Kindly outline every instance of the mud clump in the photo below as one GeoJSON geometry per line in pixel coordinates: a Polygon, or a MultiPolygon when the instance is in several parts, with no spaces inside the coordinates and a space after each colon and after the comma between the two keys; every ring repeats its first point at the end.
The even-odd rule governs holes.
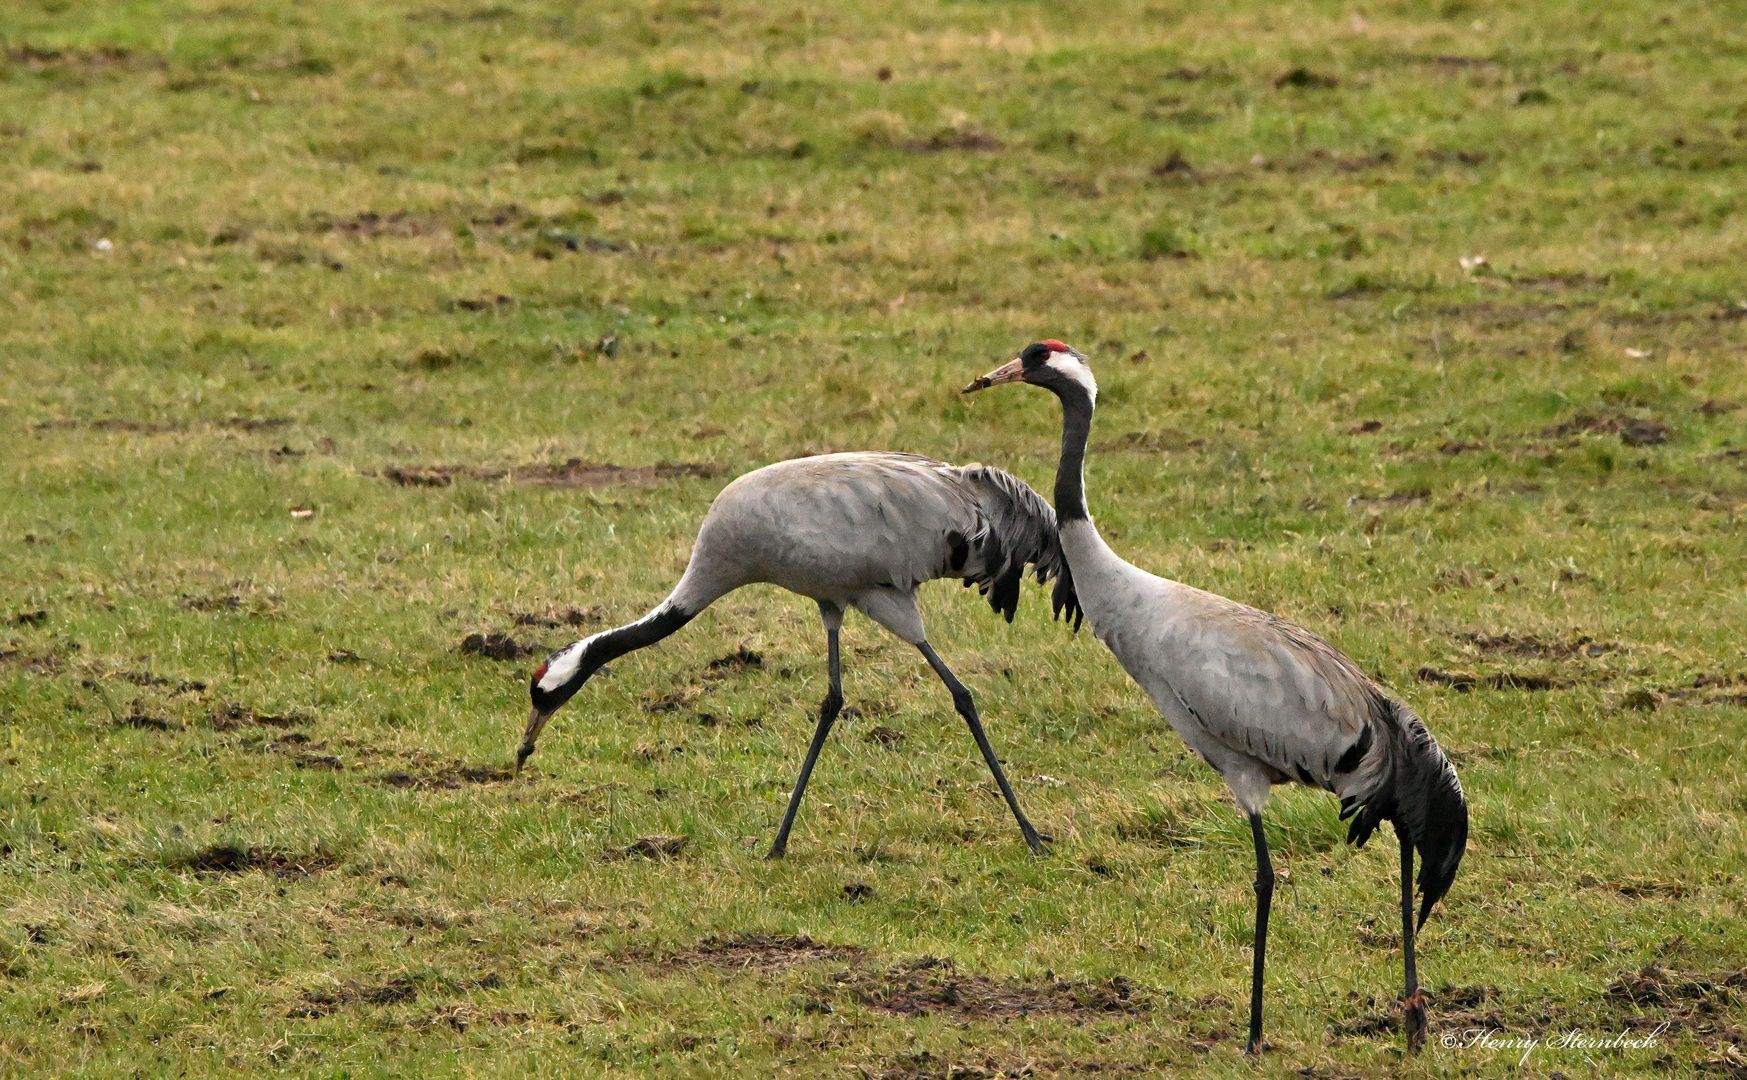
{"type": "Polygon", "coordinates": [[[520,643],[507,635],[495,633],[476,633],[465,636],[457,647],[457,651],[463,655],[471,655],[499,661],[512,661],[535,655],[546,651],[545,646],[532,642],[520,643]]]}
{"type": "Polygon", "coordinates": [[[115,726],[120,727],[130,727],[143,730],[150,730],[160,732],[168,732],[173,728],[180,729],[182,725],[164,718],[134,712],[117,720],[115,726]]]}
{"type": "Polygon", "coordinates": [[[1496,635],[1479,632],[1463,632],[1453,636],[1485,652],[1498,652],[1557,659],[1563,659],[1579,655],[1593,658],[1624,648],[1620,644],[1597,642],[1590,636],[1582,635],[1568,642],[1549,641],[1532,635],[1516,635],[1508,631],[1496,635]]]}
{"type": "Polygon", "coordinates": [[[294,1007],[287,1015],[292,1018],[317,1018],[326,1016],[343,1007],[358,1004],[376,1006],[392,1005],[417,999],[417,986],[403,976],[376,986],[346,986],[320,990],[306,989],[301,992],[302,1003],[294,1007]]]}
{"type": "Polygon", "coordinates": [[[282,730],[293,728],[307,723],[307,719],[295,713],[282,715],[266,714],[236,703],[229,703],[219,707],[211,715],[212,728],[216,733],[251,727],[269,727],[282,730]]]}
{"type": "Polygon", "coordinates": [[[942,1014],[961,1019],[999,1019],[1043,1014],[1086,1017],[1114,1014],[1137,1014],[1148,1008],[1138,987],[1120,974],[1100,983],[1073,982],[1056,977],[1044,982],[997,981],[978,973],[959,971],[951,958],[924,957],[881,973],[843,972],[836,977],[836,992],[866,1007],[905,1016],[942,1014]]]}
{"type": "Polygon", "coordinates": [[[192,693],[197,694],[205,692],[209,686],[206,682],[199,680],[176,680],[145,671],[118,672],[115,677],[137,686],[165,688],[174,694],[192,693]]]}
{"type": "Polygon", "coordinates": [[[603,861],[614,861],[638,857],[657,860],[677,857],[683,853],[690,844],[690,838],[682,835],[653,835],[641,838],[622,848],[611,848],[602,854],[603,861]]]}
{"type": "Polygon", "coordinates": [[[483,784],[503,782],[513,778],[513,773],[507,768],[458,764],[449,764],[414,775],[405,771],[393,771],[380,776],[377,781],[386,786],[404,789],[429,790],[456,790],[467,784],[483,784]]]}
{"type": "Polygon", "coordinates": [[[1605,993],[1608,999],[1640,1006],[1674,1006],[1684,1002],[1700,1002],[1710,1005],[1725,1005],[1747,998],[1747,969],[1719,976],[1695,976],[1669,971],[1660,964],[1651,963],[1635,973],[1623,973],[1611,983],[1605,993]]]}
{"type": "Polygon", "coordinates": [[[512,467],[477,467],[434,465],[392,466],[382,470],[380,476],[401,486],[448,487],[459,477],[487,482],[508,479],[514,484],[574,489],[616,486],[647,486],[668,480],[688,478],[712,478],[726,471],[722,466],[698,463],[665,463],[648,466],[626,466],[587,462],[579,458],[571,458],[561,464],[534,464],[512,467]]]}
{"type": "Polygon", "coordinates": [[[446,230],[449,226],[446,221],[433,215],[415,215],[403,210],[394,211],[387,214],[366,210],[348,218],[338,219],[325,217],[317,218],[310,230],[317,233],[337,233],[353,237],[374,238],[385,236],[408,238],[423,236],[446,230]]]}
{"type": "Polygon", "coordinates": [[[708,937],[693,948],[676,953],[660,963],[662,969],[668,971],[704,966],[736,971],[750,969],[762,971],[775,971],[810,962],[852,960],[862,957],[865,950],[858,946],[820,943],[805,935],[778,936],[761,934],[744,934],[727,937],[708,937]]]}
{"type": "Polygon", "coordinates": [[[668,713],[687,707],[710,691],[710,687],[699,685],[683,687],[644,701],[641,706],[645,711],[655,714],[668,713]]]}
{"type": "Polygon", "coordinates": [[[72,654],[79,652],[82,647],[76,642],[67,642],[41,654],[33,655],[16,640],[7,645],[0,646],[0,664],[11,664],[16,665],[33,674],[55,676],[61,671],[72,654]]]}
{"type": "Polygon", "coordinates": [[[707,664],[709,671],[719,673],[718,678],[754,669],[762,669],[765,664],[761,653],[740,646],[734,652],[712,660],[707,664]]]}
{"type": "Polygon", "coordinates": [[[1478,687],[1540,691],[1569,688],[1574,685],[1571,680],[1542,675],[1528,675],[1512,672],[1500,672],[1481,677],[1467,672],[1451,672],[1425,665],[1414,674],[1417,681],[1435,685],[1445,685],[1459,692],[1469,692],[1478,687]]]}
{"type": "Polygon", "coordinates": [[[257,847],[245,849],[230,845],[214,845],[167,864],[173,869],[203,874],[226,875],[258,870],[285,879],[307,878],[332,868],[337,860],[322,851],[301,854],[257,847]]]}
{"type": "Polygon", "coordinates": [[[602,622],[603,616],[594,608],[581,609],[570,607],[560,611],[552,611],[545,613],[512,612],[511,616],[514,626],[553,629],[564,627],[579,628],[587,624],[602,622]]]}
{"type": "Polygon", "coordinates": [[[1582,434],[1617,434],[1624,445],[1636,447],[1658,445],[1667,442],[1672,433],[1666,422],[1653,418],[1639,418],[1623,415],[1601,416],[1580,414],[1564,422],[1541,430],[1538,435],[1542,438],[1556,438],[1563,439],[1582,434]]]}

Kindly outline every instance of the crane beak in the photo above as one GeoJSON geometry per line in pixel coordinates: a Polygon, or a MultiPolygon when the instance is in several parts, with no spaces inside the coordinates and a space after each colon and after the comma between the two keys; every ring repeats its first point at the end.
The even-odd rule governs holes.
{"type": "Polygon", "coordinates": [[[537,707],[532,708],[522,744],[518,752],[515,771],[518,776],[527,758],[533,753],[538,735],[552,714],[542,712],[537,707]]]}
{"type": "Polygon", "coordinates": [[[973,381],[961,390],[961,394],[969,394],[1000,384],[1024,380],[1024,371],[1022,359],[1016,358],[1006,364],[973,381]]]}

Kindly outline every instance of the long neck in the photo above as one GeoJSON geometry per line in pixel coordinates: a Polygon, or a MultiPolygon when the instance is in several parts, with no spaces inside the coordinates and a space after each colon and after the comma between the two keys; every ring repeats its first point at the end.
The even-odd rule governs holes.
{"type": "Polygon", "coordinates": [[[1094,411],[1093,399],[1083,388],[1072,386],[1058,391],[1063,411],[1062,447],[1054,491],[1055,512],[1059,521],[1089,520],[1090,515],[1086,504],[1083,475],[1084,460],[1094,411]]]}
{"type": "Polygon", "coordinates": [[[632,651],[652,645],[669,636],[688,623],[693,616],[677,606],[671,606],[665,603],[637,621],[599,634],[591,640],[582,663],[582,674],[585,679],[601,667],[632,651]]]}

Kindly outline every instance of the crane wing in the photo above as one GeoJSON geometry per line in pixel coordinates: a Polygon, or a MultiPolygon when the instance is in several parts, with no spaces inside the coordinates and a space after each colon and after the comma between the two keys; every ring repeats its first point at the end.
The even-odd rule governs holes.
{"type": "Polygon", "coordinates": [[[733,566],[734,581],[772,581],[811,596],[887,587],[908,591],[928,580],[952,576],[979,586],[995,610],[1013,619],[1020,580],[1029,564],[1042,582],[1056,578],[1056,608],[1076,617],[1078,606],[1061,552],[1053,511],[1037,493],[1006,472],[981,466],[957,467],[914,455],[867,452],[832,454],[777,463],[739,478],[721,492],[699,535],[699,544],[710,546],[713,562],[733,566]]]}
{"type": "Polygon", "coordinates": [[[1181,614],[1159,628],[1154,642],[1160,663],[1156,668],[1179,705],[1192,713],[1202,731],[1223,746],[1265,764],[1285,778],[1334,791],[1337,776],[1355,772],[1372,747],[1372,725],[1390,705],[1385,695],[1341,652],[1316,635],[1259,610],[1173,582],[1181,614]],[[1195,609],[1219,607],[1218,618],[1205,618],[1195,609]]]}

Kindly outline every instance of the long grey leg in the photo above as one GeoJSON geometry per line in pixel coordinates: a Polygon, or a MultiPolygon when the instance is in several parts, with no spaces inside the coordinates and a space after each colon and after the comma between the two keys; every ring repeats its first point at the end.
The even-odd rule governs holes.
{"type": "Polygon", "coordinates": [[[1275,876],[1260,814],[1251,814],[1249,818],[1252,830],[1257,862],[1257,874],[1254,884],[1257,906],[1253,953],[1253,966],[1250,1028],[1246,1054],[1255,1055],[1262,1051],[1262,1001],[1267,931],[1275,876]]]}
{"type": "Polygon", "coordinates": [[[1403,942],[1404,954],[1404,1026],[1410,1052],[1417,1052],[1422,1048],[1427,1034],[1427,1021],[1424,1006],[1424,996],[1418,984],[1414,946],[1413,861],[1413,848],[1409,837],[1398,825],[1397,830],[1401,853],[1403,942]]]}
{"type": "Polygon", "coordinates": [[[818,722],[798,778],[792,792],[778,833],[767,855],[768,860],[784,857],[790,832],[810,776],[822,747],[842,706],[839,636],[843,615],[841,608],[821,602],[820,610],[827,634],[829,687],[827,695],[821,704],[818,722]]]}
{"type": "Polygon", "coordinates": [[[999,788],[1016,819],[1026,842],[1034,854],[1043,854],[1043,842],[1018,805],[1015,795],[988,740],[978,715],[974,700],[970,692],[955,676],[926,641],[922,641],[917,647],[935,672],[951,692],[956,709],[966,721],[999,788]]]}

